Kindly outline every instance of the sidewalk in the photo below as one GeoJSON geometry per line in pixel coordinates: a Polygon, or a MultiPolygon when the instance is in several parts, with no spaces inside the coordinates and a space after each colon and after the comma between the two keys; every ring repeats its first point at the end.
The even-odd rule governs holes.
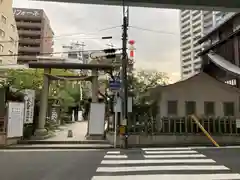
{"type": "Polygon", "coordinates": [[[86,121],[82,121],[80,122],[76,122],[72,124],[69,124],[64,127],[63,127],[61,131],[55,132],[55,136],[47,139],[46,139],[40,141],[84,141],[85,139],[85,135],[87,134],[87,130],[88,122],[86,121]],[[68,130],[72,130],[72,133],[73,137],[68,138],[68,130]]]}

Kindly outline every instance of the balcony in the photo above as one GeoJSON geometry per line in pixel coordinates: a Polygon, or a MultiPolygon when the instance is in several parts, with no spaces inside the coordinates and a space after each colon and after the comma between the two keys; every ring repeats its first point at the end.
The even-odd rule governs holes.
{"type": "Polygon", "coordinates": [[[192,13],[193,16],[196,16],[202,12],[199,10],[193,10],[192,13]]]}
{"type": "Polygon", "coordinates": [[[19,50],[18,48],[19,52],[27,52],[36,53],[40,52],[41,48],[40,50],[40,47],[25,47],[19,46],[19,50]]]}
{"type": "Polygon", "coordinates": [[[28,28],[37,28],[41,29],[42,25],[40,22],[32,22],[18,21],[17,23],[16,21],[17,27],[28,28]]]}
{"type": "Polygon", "coordinates": [[[37,61],[37,60],[36,56],[18,56],[18,61],[37,61]]]}
{"type": "Polygon", "coordinates": [[[186,16],[186,15],[190,15],[190,10],[185,10],[181,12],[181,16],[182,18],[186,16]]]}
{"type": "Polygon", "coordinates": [[[43,18],[42,16],[15,16],[15,20],[18,21],[30,21],[41,22],[43,18]]]}
{"type": "Polygon", "coordinates": [[[23,44],[34,45],[39,44],[42,42],[40,41],[42,40],[38,39],[24,38],[23,39],[19,39],[19,44],[23,44]]]}
{"type": "Polygon", "coordinates": [[[40,36],[41,35],[41,31],[37,31],[36,29],[36,31],[30,30],[18,30],[19,35],[22,36],[20,35],[29,36],[40,36]]]}

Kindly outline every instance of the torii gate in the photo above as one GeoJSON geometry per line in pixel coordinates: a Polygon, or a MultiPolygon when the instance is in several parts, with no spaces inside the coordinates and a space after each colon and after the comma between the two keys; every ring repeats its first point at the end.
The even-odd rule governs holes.
{"type": "MultiPolygon", "coordinates": [[[[51,78],[53,79],[55,78],[64,80],[71,79],[80,80],[80,79],[84,80],[84,78],[91,78],[92,86],[92,103],[96,103],[98,99],[98,72],[99,70],[110,71],[114,68],[114,66],[107,64],[83,64],[77,63],[55,62],[48,62],[44,61],[46,62],[30,62],[29,64],[29,68],[33,68],[44,69],[43,87],[42,88],[41,92],[39,117],[36,130],[35,131],[34,138],[37,139],[42,139],[47,135],[47,131],[45,128],[47,109],[48,103],[48,99],[49,87],[50,83],[49,82],[51,78]],[[89,77],[76,76],[72,77],[51,75],[51,69],[72,69],[91,70],[91,76],[89,77]]],[[[95,121],[93,119],[89,119],[89,121],[95,121]]],[[[87,135],[91,136],[91,133],[87,135]]],[[[90,122],[88,123],[91,124],[90,122]]]]}

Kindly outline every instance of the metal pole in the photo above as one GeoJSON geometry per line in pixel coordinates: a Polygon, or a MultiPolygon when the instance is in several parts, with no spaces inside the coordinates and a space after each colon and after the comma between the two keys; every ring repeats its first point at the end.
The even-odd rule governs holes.
{"type": "Polygon", "coordinates": [[[123,26],[122,43],[122,81],[123,89],[122,87],[123,93],[123,105],[122,116],[125,124],[125,138],[124,147],[127,148],[128,140],[128,121],[128,90],[127,73],[127,67],[128,63],[127,52],[127,39],[128,21],[128,6],[126,9],[124,0],[123,1],[123,26]]]}
{"type": "Polygon", "coordinates": [[[117,95],[117,91],[115,94],[115,105],[114,112],[115,116],[114,121],[114,148],[116,148],[117,144],[117,113],[118,115],[117,110],[117,106],[116,108],[117,104],[117,101],[118,103],[117,98],[118,98],[117,95]]]}

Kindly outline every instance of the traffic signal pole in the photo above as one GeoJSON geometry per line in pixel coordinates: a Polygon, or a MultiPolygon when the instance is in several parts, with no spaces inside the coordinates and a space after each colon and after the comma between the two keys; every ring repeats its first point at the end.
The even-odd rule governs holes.
{"type": "Polygon", "coordinates": [[[125,4],[124,0],[123,1],[123,23],[122,27],[123,31],[122,38],[122,93],[123,91],[122,95],[123,103],[122,116],[125,128],[124,145],[125,148],[128,148],[128,88],[127,69],[128,64],[127,47],[127,41],[128,35],[127,35],[129,20],[129,8],[125,6],[125,4]]]}

